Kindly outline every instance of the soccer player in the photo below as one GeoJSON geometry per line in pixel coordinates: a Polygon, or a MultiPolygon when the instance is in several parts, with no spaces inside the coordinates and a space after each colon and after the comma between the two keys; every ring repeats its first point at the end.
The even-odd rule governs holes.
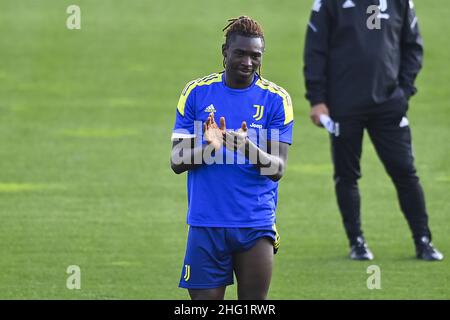
{"type": "Polygon", "coordinates": [[[414,164],[414,157],[411,144],[411,132],[407,115],[409,98],[417,92],[414,83],[422,65],[423,48],[413,1],[409,0],[386,1],[315,0],[308,28],[305,49],[305,66],[304,71],[307,93],[311,106],[311,120],[320,127],[320,119],[330,115],[336,124],[331,139],[336,197],[351,248],[350,258],[356,260],[372,260],[373,256],[364,238],[360,220],[360,198],[357,181],[361,176],[360,168],[363,134],[366,129],[385,168],[396,188],[401,208],[412,232],[418,259],[430,261],[443,260],[443,255],[432,245],[424,194],[414,164]]]}
{"type": "Polygon", "coordinates": [[[173,145],[170,165],[176,174],[187,171],[188,203],[187,221],[189,228],[186,253],[179,286],[188,289],[191,299],[224,299],[226,286],[233,284],[233,271],[237,277],[239,299],[266,299],[271,281],[273,256],[279,246],[279,238],[275,226],[275,211],[277,203],[278,182],[285,171],[289,146],[292,142],[293,111],[290,97],[284,89],[262,78],[259,73],[265,46],[263,31],[258,23],[249,17],[243,16],[229,20],[230,24],[224,28],[226,40],[222,47],[224,71],[189,82],[183,90],[177,106],[175,125],[172,136],[173,145]]]}

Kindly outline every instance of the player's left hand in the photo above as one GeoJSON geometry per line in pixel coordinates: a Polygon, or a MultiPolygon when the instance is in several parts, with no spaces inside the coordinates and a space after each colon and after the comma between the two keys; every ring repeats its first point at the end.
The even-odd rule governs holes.
{"type": "Polygon", "coordinates": [[[227,149],[231,151],[240,151],[244,153],[246,147],[247,139],[247,132],[248,130],[247,125],[245,121],[243,121],[240,129],[236,131],[226,132],[224,135],[224,144],[227,149]]]}

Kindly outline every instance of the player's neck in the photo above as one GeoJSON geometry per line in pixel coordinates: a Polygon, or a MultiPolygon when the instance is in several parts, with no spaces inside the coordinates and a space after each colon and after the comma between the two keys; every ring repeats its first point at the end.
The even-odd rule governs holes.
{"type": "Polygon", "coordinates": [[[226,71],[224,74],[225,78],[225,83],[227,87],[234,89],[243,89],[247,88],[253,83],[255,76],[255,74],[254,74],[250,77],[244,81],[235,79],[233,79],[233,77],[228,75],[226,71]]]}

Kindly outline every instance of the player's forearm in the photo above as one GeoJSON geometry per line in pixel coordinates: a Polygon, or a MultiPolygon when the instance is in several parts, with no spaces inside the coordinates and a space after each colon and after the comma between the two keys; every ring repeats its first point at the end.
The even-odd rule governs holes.
{"type": "Polygon", "coordinates": [[[245,157],[254,165],[260,169],[261,175],[266,176],[275,182],[280,180],[285,172],[286,162],[278,153],[272,154],[264,151],[248,139],[247,138],[245,157]]]}
{"type": "Polygon", "coordinates": [[[184,172],[195,168],[200,166],[205,163],[204,161],[205,157],[211,156],[214,152],[214,148],[210,145],[204,145],[193,148],[189,146],[184,145],[184,146],[180,143],[173,147],[171,157],[171,168],[176,174],[180,174],[184,172]]]}

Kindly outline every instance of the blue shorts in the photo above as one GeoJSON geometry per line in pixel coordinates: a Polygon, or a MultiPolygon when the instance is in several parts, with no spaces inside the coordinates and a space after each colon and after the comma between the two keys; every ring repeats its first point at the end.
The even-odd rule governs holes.
{"type": "Polygon", "coordinates": [[[233,254],[251,249],[261,237],[267,237],[273,240],[275,254],[279,246],[279,237],[275,225],[272,226],[249,228],[229,228],[207,227],[198,227],[190,226],[188,236],[187,247],[179,287],[191,289],[205,289],[221,287],[233,284],[233,254]]]}

